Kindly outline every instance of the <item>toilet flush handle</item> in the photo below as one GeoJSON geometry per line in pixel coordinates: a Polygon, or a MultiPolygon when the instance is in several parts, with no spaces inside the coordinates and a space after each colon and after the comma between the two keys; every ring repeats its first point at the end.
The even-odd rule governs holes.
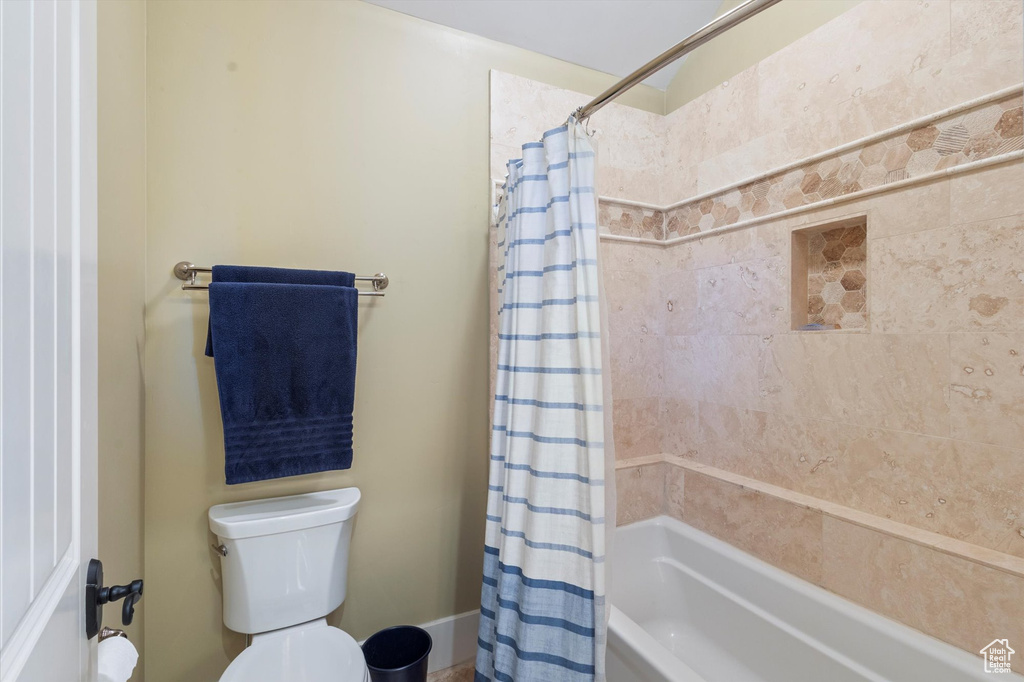
{"type": "Polygon", "coordinates": [[[211,548],[220,555],[225,557],[228,556],[228,551],[227,547],[223,544],[217,545],[211,544],[211,548]]]}

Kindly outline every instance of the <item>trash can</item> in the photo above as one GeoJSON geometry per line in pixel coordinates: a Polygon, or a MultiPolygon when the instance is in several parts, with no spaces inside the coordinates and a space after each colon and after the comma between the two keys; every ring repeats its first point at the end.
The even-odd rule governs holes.
{"type": "Polygon", "coordinates": [[[395,626],[380,631],[371,636],[363,643],[362,648],[372,682],[425,682],[428,669],[428,657],[432,647],[431,636],[424,630],[414,626],[395,626]]]}

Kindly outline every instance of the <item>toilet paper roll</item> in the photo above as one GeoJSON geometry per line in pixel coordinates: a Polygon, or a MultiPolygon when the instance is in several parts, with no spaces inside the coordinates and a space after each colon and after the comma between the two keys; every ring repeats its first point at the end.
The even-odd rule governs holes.
{"type": "Polygon", "coordinates": [[[135,647],[127,638],[116,636],[105,639],[98,644],[98,663],[99,671],[98,682],[127,682],[130,678],[137,662],[139,655],[135,647]]]}

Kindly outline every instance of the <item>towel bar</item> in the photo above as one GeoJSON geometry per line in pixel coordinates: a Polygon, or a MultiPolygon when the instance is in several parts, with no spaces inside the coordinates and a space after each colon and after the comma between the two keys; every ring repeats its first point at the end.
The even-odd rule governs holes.
{"type": "MultiPolygon", "coordinates": [[[[188,261],[181,261],[174,266],[173,271],[176,277],[185,282],[181,288],[185,290],[208,290],[209,286],[196,283],[198,273],[209,273],[213,269],[208,267],[199,267],[188,261]]],[[[358,296],[385,296],[384,290],[389,286],[389,278],[382,272],[372,276],[356,276],[354,280],[371,282],[374,290],[366,292],[360,291],[358,296]]]]}

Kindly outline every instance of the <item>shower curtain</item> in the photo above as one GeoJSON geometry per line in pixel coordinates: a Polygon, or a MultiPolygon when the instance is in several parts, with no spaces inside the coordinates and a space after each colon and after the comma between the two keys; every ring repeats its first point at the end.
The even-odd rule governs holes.
{"type": "Polygon", "coordinates": [[[605,438],[605,389],[599,285],[595,151],[583,127],[571,119],[567,125],[545,133],[541,142],[525,144],[520,159],[510,161],[498,211],[498,283],[499,347],[491,442],[482,599],[475,681],[525,682],[603,680],[606,631],[606,484],[611,437],[605,438]]]}

